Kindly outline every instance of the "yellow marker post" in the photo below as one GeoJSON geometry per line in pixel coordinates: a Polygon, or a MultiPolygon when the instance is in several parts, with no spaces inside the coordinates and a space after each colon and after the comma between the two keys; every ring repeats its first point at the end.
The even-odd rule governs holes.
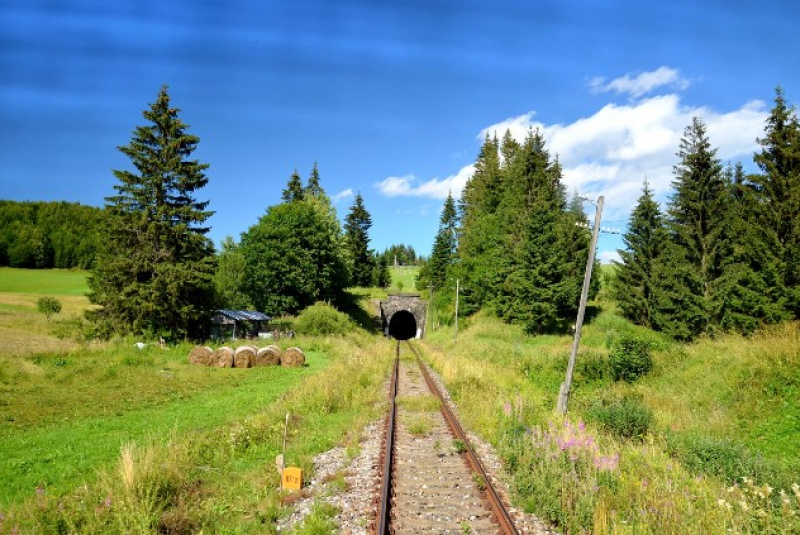
{"type": "Polygon", "coordinates": [[[288,467],[283,470],[282,479],[282,488],[289,490],[298,490],[302,488],[302,470],[297,467],[288,467]]]}

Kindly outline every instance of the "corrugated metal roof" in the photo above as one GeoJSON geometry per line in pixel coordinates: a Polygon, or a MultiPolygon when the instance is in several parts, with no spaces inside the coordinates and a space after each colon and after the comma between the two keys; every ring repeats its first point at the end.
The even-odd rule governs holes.
{"type": "Polygon", "coordinates": [[[272,318],[264,314],[264,313],[256,311],[248,311],[230,310],[222,309],[217,312],[237,321],[268,321],[272,318]]]}

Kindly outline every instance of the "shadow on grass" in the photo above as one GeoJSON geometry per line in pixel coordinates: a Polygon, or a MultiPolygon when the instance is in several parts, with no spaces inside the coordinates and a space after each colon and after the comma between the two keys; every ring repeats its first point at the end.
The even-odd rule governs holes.
{"type": "Polygon", "coordinates": [[[373,334],[379,334],[381,331],[380,318],[376,315],[377,311],[370,311],[371,303],[369,297],[364,295],[359,295],[348,290],[344,292],[339,304],[339,309],[346,314],[355,322],[367,331],[373,334]]]}

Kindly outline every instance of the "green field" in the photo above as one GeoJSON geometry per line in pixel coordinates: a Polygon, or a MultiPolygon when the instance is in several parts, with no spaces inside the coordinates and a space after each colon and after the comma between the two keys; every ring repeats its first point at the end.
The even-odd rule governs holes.
{"type": "Polygon", "coordinates": [[[11,359],[0,357],[0,437],[0,506],[34,495],[35,487],[45,487],[58,494],[71,490],[76,483],[117,460],[121,446],[129,442],[145,443],[152,439],[164,442],[175,434],[211,428],[250,416],[310,374],[319,372],[329,364],[320,352],[307,352],[309,367],[298,369],[267,367],[248,370],[191,367],[185,359],[190,347],[182,345],[165,351],[155,346],[141,351],[132,347],[118,347],[98,351],[80,350],[64,354],[36,355],[11,359]]]}
{"type": "MultiPolygon", "coordinates": [[[[77,291],[81,281],[62,277],[66,272],[12,272],[15,282],[0,292],[0,498],[0,533],[92,532],[275,533],[276,519],[292,511],[291,500],[278,490],[273,460],[281,450],[284,417],[290,413],[288,459],[311,474],[313,456],[339,443],[355,456],[361,427],[383,413],[383,386],[393,350],[389,341],[359,329],[345,336],[297,338],[291,342],[307,350],[308,367],[300,369],[266,368],[231,370],[190,366],[185,359],[190,346],[134,348],[130,339],[94,345],[56,340],[61,346],[45,349],[50,325],[35,309],[35,287],[61,288],[64,294],[51,293],[77,310],[89,305],[77,291]],[[25,337],[15,347],[8,333],[25,337]]],[[[728,334],[683,345],[618,317],[613,300],[590,303],[566,419],[554,414],[556,396],[565,371],[572,338],[566,335],[529,336],[483,311],[461,322],[457,340],[450,325],[432,331],[422,345],[424,354],[441,375],[458,407],[464,424],[494,444],[508,470],[515,504],[571,533],[659,534],[664,533],[800,533],[800,464],[800,322],[773,327],[748,338],[728,334]],[[611,349],[622,334],[648,346],[654,367],[635,381],[614,380],[611,349]]],[[[416,269],[401,268],[391,275],[411,291],[416,269]]],[[[362,305],[385,294],[385,290],[357,289],[362,305]]],[[[298,533],[330,533],[330,520],[324,519],[298,533]]]]}
{"type": "Polygon", "coordinates": [[[390,267],[391,283],[391,289],[401,289],[405,292],[416,292],[416,278],[420,268],[416,266],[404,266],[402,267],[390,267]]]}
{"type": "Polygon", "coordinates": [[[11,293],[62,296],[82,296],[89,291],[85,280],[89,273],[82,270],[35,270],[0,267],[0,293],[11,293]]]}

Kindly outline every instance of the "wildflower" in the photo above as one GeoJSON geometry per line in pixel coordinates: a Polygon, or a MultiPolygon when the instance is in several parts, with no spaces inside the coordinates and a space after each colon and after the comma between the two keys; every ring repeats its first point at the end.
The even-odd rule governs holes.
{"type": "Polygon", "coordinates": [[[725,507],[728,503],[727,501],[723,499],[719,499],[718,501],[718,505],[721,507],[725,507]]]}
{"type": "Polygon", "coordinates": [[[512,413],[512,408],[510,403],[509,402],[505,402],[503,409],[504,413],[507,417],[510,417],[512,413]]]}
{"type": "Polygon", "coordinates": [[[727,492],[729,493],[733,493],[735,489],[735,487],[733,486],[731,486],[727,488],[727,492]]]}
{"type": "Polygon", "coordinates": [[[45,488],[42,486],[37,486],[36,489],[36,493],[38,496],[42,496],[45,492],[45,488]]]}
{"type": "Polygon", "coordinates": [[[767,484],[765,484],[764,487],[765,492],[767,496],[770,496],[774,489],[767,484]]]}
{"type": "Polygon", "coordinates": [[[584,422],[580,421],[578,425],[578,429],[583,432],[584,430],[585,432],[585,426],[584,422]]]}
{"type": "Polygon", "coordinates": [[[111,494],[109,494],[104,501],[103,504],[106,507],[110,507],[112,504],[112,498],[111,494]]]}
{"type": "Polygon", "coordinates": [[[749,505],[748,507],[747,503],[743,500],[739,502],[739,504],[742,510],[746,512],[747,511],[749,510],[749,505]]]}

